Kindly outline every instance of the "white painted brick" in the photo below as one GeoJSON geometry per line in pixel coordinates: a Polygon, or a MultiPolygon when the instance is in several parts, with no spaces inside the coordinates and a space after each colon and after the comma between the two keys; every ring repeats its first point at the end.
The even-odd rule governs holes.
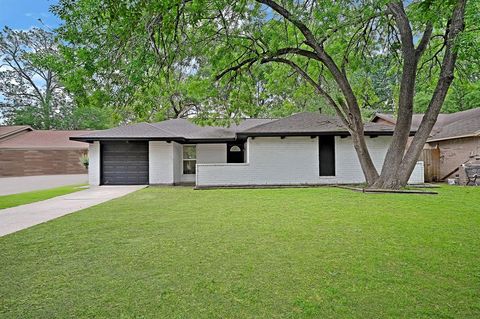
{"type": "MultiPolygon", "coordinates": [[[[194,182],[196,177],[197,186],[232,185],[316,184],[335,184],[358,183],[364,182],[364,176],[350,138],[335,137],[335,153],[336,177],[319,177],[318,148],[318,138],[302,137],[288,137],[284,139],[271,137],[265,138],[248,139],[246,149],[247,164],[226,164],[226,144],[197,144],[197,175],[183,175],[182,151],[183,145],[173,142],[149,141],[149,174],[150,184],[177,184],[181,182],[194,182]]],[[[374,138],[367,138],[367,143],[375,165],[380,171],[391,137],[381,137],[374,138]]],[[[89,145],[89,184],[94,185],[100,185],[100,143],[97,141],[89,145]]],[[[411,177],[409,183],[423,183],[423,162],[418,162],[411,177]]]]}
{"type": "MultiPolygon", "coordinates": [[[[226,144],[196,144],[196,156],[197,164],[216,163],[226,163],[226,144]]],[[[184,149],[180,148],[180,182],[187,183],[192,183],[196,181],[196,174],[183,174],[183,150],[184,149]]]]}
{"type": "Polygon", "coordinates": [[[173,148],[173,174],[174,184],[177,184],[181,182],[182,170],[182,145],[178,143],[174,142],[172,142],[173,148]]]}
{"type": "MultiPolygon", "coordinates": [[[[276,137],[257,138],[247,140],[247,164],[197,164],[197,186],[231,185],[257,185],[320,184],[336,184],[363,183],[365,179],[350,137],[345,138],[335,137],[335,156],[336,176],[330,177],[319,176],[318,147],[318,138],[302,137],[287,137],[283,139],[276,137]]],[[[367,138],[367,145],[370,151],[375,166],[380,170],[389,144],[391,140],[391,136],[380,136],[375,138],[367,138]]]]}
{"type": "Polygon", "coordinates": [[[100,142],[96,141],[90,144],[89,145],[88,155],[89,157],[89,165],[88,170],[89,184],[93,186],[97,186],[101,184],[100,175],[100,166],[101,168],[100,159],[100,142]]]}
{"type": "Polygon", "coordinates": [[[197,156],[197,164],[214,163],[227,163],[227,149],[226,144],[197,144],[196,148],[197,156]]]}
{"type": "Polygon", "coordinates": [[[149,141],[149,184],[174,184],[174,160],[173,143],[169,143],[162,141],[149,141]]]}

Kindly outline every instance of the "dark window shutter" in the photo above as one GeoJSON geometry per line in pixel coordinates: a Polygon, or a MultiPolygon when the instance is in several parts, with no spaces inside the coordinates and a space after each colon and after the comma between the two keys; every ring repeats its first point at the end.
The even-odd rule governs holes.
{"type": "Polygon", "coordinates": [[[334,136],[319,136],[319,176],[335,176],[335,141],[334,136]]]}

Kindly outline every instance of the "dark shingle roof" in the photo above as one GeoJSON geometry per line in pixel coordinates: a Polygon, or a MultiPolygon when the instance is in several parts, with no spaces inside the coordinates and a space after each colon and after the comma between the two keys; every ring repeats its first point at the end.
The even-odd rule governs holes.
{"type": "Polygon", "coordinates": [[[163,129],[174,133],[178,138],[193,139],[223,138],[231,139],[235,138],[235,132],[228,128],[222,127],[204,126],[204,127],[196,125],[193,123],[185,119],[173,119],[165,121],[151,124],[153,126],[159,129],[163,129]]]}
{"type": "Polygon", "coordinates": [[[141,123],[123,126],[106,130],[99,131],[79,137],[72,138],[75,140],[90,141],[105,139],[140,139],[144,140],[153,139],[171,140],[175,141],[222,140],[235,140],[237,132],[253,126],[273,120],[267,119],[246,119],[239,123],[228,127],[206,126],[199,126],[186,119],[173,119],[155,123],[141,123]]]}
{"type": "Polygon", "coordinates": [[[137,139],[160,138],[173,138],[178,137],[176,133],[167,131],[163,129],[156,127],[152,124],[146,123],[140,123],[136,124],[121,126],[110,129],[97,131],[92,133],[78,136],[73,139],[84,140],[113,139],[137,139]]]}
{"type": "MultiPolygon", "coordinates": [[[[151,140],[153,139],[179,141],[179,142],[222,141],[234,140],[238,137],[259,136],[298,135],[315,135],[328,134],[349,135],[348,131],[338,117],[324,115],[317,113],[304,112],[280,119],[246,119],[239,123],[228,127],[206,126],[199,126],[185,119],[174,119],[156,123],[142,123],[119,127],[73,138],[74,140],[87,141],[92,141],[106,139],[134,139],[151,140]]],[[[365,134],[370,135],[391,135],[394,128],[390,125],[384,125],[370,122],[365,124],[365,134]]]]}
{"type": "Polygon", "coordinates": [[[469,137],[480,136],[480,108],[477,109],[474,109],[475,112],[468,112],[467,115],[469,116],[463,116],[460,118],[457,116],[455,120],[446,125],[443,126],[427,141],[430,142],[442,140],[451,139],[462,137],[469,137]]]}
{"type": "MultiPolygon", "coordinates": [[[[476,108],[465,111],[447,114],[443,113],[438,116],[437,121],[432,129],[431,136],[428,142],[438,140],[452,139],[461,136],[477,136],[480,129],[480,108],[476,108]]],[[[390,114],[377,113],[373,119],[374,122],[378,118],[391,123],[396,124],[396,118],[390,114]]],[[[413,130],[417,130],[423,118],[424,114],[414,114],[412,117],[412,124],[411,126],[413,130]]]]}
{"type": "MultiPolygon", "coordinates": [[[[318,113],[308,112],[303,112],[284,118],[250,128],[239,133],[239,135],[250,136],[286,135],[335,134],[347,135],[349,134],[347,129],[339,117],[326,115],[318,113]]],[[[393,126],[368,122],[365,125],[365,134],[377,135],[382,134],[387,135],[391,135],[393,131],[393,126]]]]}

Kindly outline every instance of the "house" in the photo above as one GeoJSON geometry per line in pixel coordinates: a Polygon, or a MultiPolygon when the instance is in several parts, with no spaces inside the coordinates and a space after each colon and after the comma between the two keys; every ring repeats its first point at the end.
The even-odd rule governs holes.
{"type": "MultiPolygon", "coordinates": [[[[124,126],[75,137],[70,139],[89,143],[89,180],[92,185],[138,184],[153,184],[170,185],[193,184],[197,187],[234,186],[297,185],[345,184],[360,183],[365,181],[350,135],[338,118],[317,113],[304,112],[280,119],[247,119],[236,125],[228,127],[198,126],[185,119],[176,119],[155,123],[142,123],[124,126]]],[[[393,131],[392,126],[366,122],[365,129],[368,146],[375,164],[379,169],[383,162],[393,131]]],[[[410,181],[414,183],[423,183],[422,163],[418,163],[410,181]]]]}
{"type": "Polygon", "coordinates": [[[88,152],[88,146],[83,143],[70,140],[69,138],[76,135],[86,134],[90,131],[65,131],[43,130],[35,130],[28,126],[0,126],[0,177],[39,175],[68,174],[87,174],[86,170],[79,160],[80,156],[88,152]]]}
{"type": "MultiPolygon", "coordinates": [[[[421,158],[425,161],[425,180],[443,180],[450,177],[455,177],[458,173],[460,166],[465,163],[480,163],[480,108],[468,110],[449,114],[440,114],[428,140],[421,158]],[[434,168],[430,171],[430,165],[434,168]]],[[[379,113],[375,115],[372,121],[379,124],[390,125],[395,125],[395,119],[392,115],[379,113]]],[[[417,130],[423,118],[423,114],[414,114],[412,118],[412,130],[417,130]]]]}

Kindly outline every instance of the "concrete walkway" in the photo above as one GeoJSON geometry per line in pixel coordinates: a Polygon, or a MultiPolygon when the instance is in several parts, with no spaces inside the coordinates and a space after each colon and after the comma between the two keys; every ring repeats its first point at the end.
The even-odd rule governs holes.
{"type": "Polygon", "coordinates": [[[49,175],[33,176],[11,177],[4,177],[0,178],[0,196],[5,195],[20,193],[44,189],[54,188],[62,186],[80,184],[87,184],[88,180],[88,174],[71,174],[69,175],[49,175]]]}
{"type": "Polygon", "coordinates": [[[102,203],[128,194],[143,188],[147,186],[100,186],[85,190],[33,203],[0,210],[0,237],[47,221],[102,203]]]}

